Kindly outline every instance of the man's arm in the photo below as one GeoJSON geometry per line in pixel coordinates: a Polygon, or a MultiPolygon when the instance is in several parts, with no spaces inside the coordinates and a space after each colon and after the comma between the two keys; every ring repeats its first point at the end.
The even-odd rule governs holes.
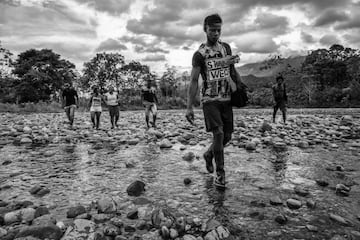
{"type": "Polygon", "coordinates": [[[198,91],[198,80],[200,73],[200,66],[198,66],[192,68],[190,79],[190,83],[188,93],[187,109],[191,109],[192,110],[194,102],[195,102],[196,95],[198,91]]]}
{"type": "Polygon", "coordinates": [[[93,96],[91,96],[91,97],[88,104],[88,108],[90,109],[91,107],[93,96]]]}
{"type": "Polygon", "coordinates": [[[78,108],[79,99],[78,96],[77,91],[73,90],[75,91],[75,104],[78,108]]]}

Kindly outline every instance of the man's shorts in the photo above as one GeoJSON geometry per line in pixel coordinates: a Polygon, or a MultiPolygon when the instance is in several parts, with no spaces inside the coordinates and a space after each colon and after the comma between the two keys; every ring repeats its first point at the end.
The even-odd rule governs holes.
{"type": "Polygon", "coordinates": [[[274,110],[275,108],[276,110],[279,109],[284,112],[285,110],[286,112],[286,101],[279,101],[275,102],[274,110]]]}
{"type": "Polygon", "coordinates": [[[117,105],[113,106],[109,105],[111,106],[108,106],[109,112],[111,116],[119,116],[119,106],[117,105]]]}
{"type": "Polygon", "coordinates": [[[212,131],[218,127],[222,126],[224,132],[233,132],[234,128],[233,123],[233,112],[232,107],[230,103],[230,101],[214,101],[210,102],[207,102],[203,103],[203,110],[206,128],[207,133],[212,131]]]}
{"type": "Polygon", "coordinates": [[[153,113],[151,114],[156,114],[157,112],[157,107],[156,103],[153,102],[143,101],[143,103],[145,107],[145,109],[147,112],[150,111],[153,113]]]}
{"type": "Polygon", "coordinates": [[[74,104],[72,105],[66,106],[65,105],[64,110],[67,111],[71,109],[76,109],[77,106],[74,104]]]}

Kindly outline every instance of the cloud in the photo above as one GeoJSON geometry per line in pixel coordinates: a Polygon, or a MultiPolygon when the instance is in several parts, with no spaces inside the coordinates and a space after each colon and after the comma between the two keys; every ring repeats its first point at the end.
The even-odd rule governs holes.
{"type": "Polygon", "coordinates": [[[334,28],[338,30],[355,29],[359,29],[360,27],[360,14],[356,16],[353,16],[349,21],[338,24],[338,25],[334,28]]]}
{"type": "Polygon", "coordinates": [[[350,33],[344,34],[343,37],[348,42],[353,45],[357,45],[355,46],[360,47],[360,29],[359,29],[355,31],[353,31],[350,33]]]}
{"type": "Polygon", "coordinates": [[[88,22],[87,22],[85,17],[75,16],[63,5],[53,5],[52,7],[34,6],[33,7],[21,6],[13,7],[15,6],[5,5],[0,3],[0,36],[18,36],[23,39],[34,36],[38,37],[45,36],[51,37],[52,36],[75,36],[85,38],[96,38],[96,32],[93,26],[88,22]]]}
{"type": "Polygon", "coordinates": [[[136,45],[134,49],[136,52],[141,53],[169,53],[169,51],[159,47],[153,47],[155,46],[150,47],[146,47],[138,45],[136,45]]]}
{"type": "Polygon", "coordinates": [[[303,31],[301,31],[301,39],[306,43],[315,43],[316,40],[314,38],[311,34],[306,33],[303,31]]]}
{"type": "Polygon", "coordinates": [[[345,12],[337,9],[330,9],[326,11],[323,14],[315,20],[314,26],[322,26],[330,24],[337,22],[345,21],[349,19],[349,15],[345,12]]]}
{"type": "Polygon", "coordinates": [[[118,41],[114,39],[110,38],[100,43],[96,50],[97,52],[106,51],[112,51],[127,50],[127,47],[118,41]]]}
{"type": "Polygon", "coordinates": [[[156,55],[149,55],[142,59],[142,61],[151,62],[155,62],[164,61],[166,60],[165,55],[158,55],[154,54],[156,55]]]}
{"type": "Polygon", "coordinates": [[[341,42],[339,38],[335,35],[331,34],[326,34],[328,35],[325,35],[319,40],[321,44],[326,46],[328,47],[329,45],[329,47],[334,44],[341,44],[341,42]]]}
{"type": "Polygon", "coordinates": [[[252,33],[247,33],[242,35],[234,40],[237,49],[235,50],[240,51],[246,53],[271,53],[276,52],[279,48],[280,46],[275,43],[271,35],[269,35],[262,33],[254,32],[250,32],[252,33]]]}
{"type": "Polygon", "coordinates": [[[77,2],[88,6],[93,8],[98,11],[102,12],[106,12],[113,15],[118,15],[123,13],[127,13],[129,11],[131,4],[135,1],[129,0],[79,0],[74,0],[77,2]]]}

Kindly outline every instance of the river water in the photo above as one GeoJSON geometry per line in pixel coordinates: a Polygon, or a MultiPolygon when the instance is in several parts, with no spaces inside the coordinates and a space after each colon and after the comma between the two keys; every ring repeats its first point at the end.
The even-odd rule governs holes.
{"type": "MultiPolygon", "coordinates": [[[[327,239],[335,234],[351,235],[350,231],[360,231],[359,217],[360,213],[360,170],[359,149],[347,147],[348,141],[337,140],[335,148],[328,145],[312,145],[304,149],[293,146],[280,150],[264,145],[259,146],[255,151],[249,151],[237,144],[230,144],[225,150],[225,166],[227,185],[226,191],[222,191],[213,187],[213,176],[207,173],[201,156],[210,141],[210,135],[206,135],[203,130],[190,130],[194,134],[202,133],[195,143],[186,145],[186,150],[180,150],[184,145],[174,140],[176,136],[169,138],[173,143],[173,147],[169,149],[162,149],[153,141],[141,136],[147,135],[142,129],[137,145],[131,145],[123,141],[98,141],[92,138],[75,141],[65,141],[43,144],[3,144],[0,149],[0,163],[11,162],[1,165],[0,176],[0,199],[7,202],[27,200],[50,207],[51,212],[63,218],[69,206],[80,204],[87,205],[103,196],[117,197],[126,202],[132,199],[126,193],[127,186],[135,180],[142,180],[146,185],[146,190],[143,196],[155,202],[163,200],[183,214],[203,218],[216,217],[235,232],[250,239],[327,239]],[[44,186],[50,189],[50,193],[42,197],[37,197],[30,194],[29,190],[36,185],[44,186]],[[339,182],[351,187],[350,195],[346,197],[335,194],[335,187],[339,182]],[[296,198],[304,204],[300,209],[290,210],[285,203],[288,198],[296,198]],[[328,217],[332,213],[347,219],[351,224],[345,227],[328,217]],[[310,194],[304,198],[293,193],[296,186],[308,189],[310,194]],[[273,220],[278,214],[287,215],[288,223],[282,226],[273,220]],[[275,196],[279,196],[285,205],[279,206],[270,205],[269,200],[275,196]],[[186,161],[181,157],[190,150],[196,157],[191,161],[186,161]],[[315,183],[317,179],[325,180],[329,183],[329,187],[322,187],[315,183]],[[305,205],[309,199],[316,203],[315,208],[310,208],[305,205]],[[309,231],[306,225],[316,226],[317,231],[309,231]],[[183,183],[184,178],[191,178],[190,186],[183,183]],[[336,171],[337,166],[341,166],[341,171],[336,171]]],[[[129,117],[121,126],[133,123],[133,118],[129,117]]],[[[163,117],[159,124],[169,122],[163,117]]],[[[85,134],[100,134],[91,130],[85,134]]],[[[137,118],[141,119],[143,113],[137,113],[137,118]]],[[[171,132],[171,126],[166,130],[171,132]]]]}

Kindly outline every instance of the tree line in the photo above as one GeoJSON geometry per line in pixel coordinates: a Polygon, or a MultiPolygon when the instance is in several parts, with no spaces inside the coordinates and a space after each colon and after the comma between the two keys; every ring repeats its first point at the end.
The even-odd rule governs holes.
{"type": "MultiPolygon", "coordinates": [[[[180,74],[174,66],[167,65],[164,73],[160,76],[151,71],[149,66],[133,60],[126,63],[124,56],[119,53],[96,53],[94,57],[84,64],[82,74],[75,69],[75,65],[50,49],[30,49],[20,53],[14,61],[11,52],[0,45],[0,101],[14,103],[59,101],[59,97],[64,84],[72,82],[76,88],[82,92],[90,92],[95,85],[104,93],[111,86],[119,90],[124,101],[130,106],[141,106],[140,95],[141,86],[147,81],[151,81],[157,87],[161,103],[166,107],[178,106],[185,107],[186,103],[186,89],[191,77],[186,71],[180,74]]],[[[281,55],[265,60],[259,68],[267,70],[281,66],[276,74],[282,74],[286,81],[289,99],[289,104],[293,107],[326,107],[337,106],[341,107],[360,106],[360,53],[358,49],[347,48],[338,44],[334,44],[328,49],[319,49],[308,52],[300,66],[291,66],[281,55]]],[[[269,106],[272,101],[271,86],[274,82],[275,72],[273,76],[260,78],[251,75],[242,77],[244,81],[249,87],[250,105],[269,106]]]]}

